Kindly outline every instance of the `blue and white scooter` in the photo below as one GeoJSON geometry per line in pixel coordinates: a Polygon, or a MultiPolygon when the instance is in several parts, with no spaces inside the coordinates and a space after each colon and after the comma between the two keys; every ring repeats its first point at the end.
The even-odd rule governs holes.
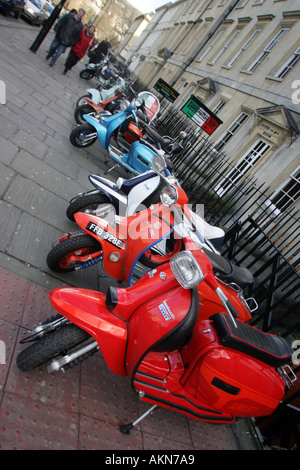
{"type": "MultiPolygon", "coordinates": [[[[143,143],[139,140],[135,140],[131,145],[127,153],[117,145],[114,145],[113,140],[123,123],[126,131],[128,122],[131,118],[138,124],[137,109],[143,106],[143,101],[140,97],[131,102],[127,108],[113,115],[104,115],[100,113],[96,115],[83,115],[87,123],[75,125],[70,134],[70,141],[76,148],[85,148],[94,144],[98,138],[102,148],[109,151],[109,156],[126,169],[136,175],[141,174],[151,169],[151,161],[159,150],[151,148],[146,142],[143,143]]],[[[140,140],[143,136],[142,131],[135,136],[140,140]]]]}

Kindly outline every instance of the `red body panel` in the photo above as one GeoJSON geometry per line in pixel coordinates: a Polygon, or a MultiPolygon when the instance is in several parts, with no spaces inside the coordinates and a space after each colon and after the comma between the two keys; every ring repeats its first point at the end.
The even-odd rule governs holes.
{"type": "Polygon", "coordinates": [[[235,417],[242,417],[263,416],[271,414],[277,407],[285,394],[285,383],[274,368],[245,354],[222,346],[211,321],[198,321],[195,327],[192,340],[179,351],[174,351],[170,353],[149,353],[140,364],[133,379],[134,386],[145,394],[143,400],[181,412],[195,419],[212,422],[226,423],[234,421],[235,417]]]}
{"type": "Polygon", "coordinates": [[[134,142],[143,138],[143,134],[142,132],[136,124],[132,122],[130,122],[125,132],[124,133],[124,137],[127,143],[131,144],[134,142]]]}
{"type": "Polygon", "coordinates": [[[128,281],[133,264],[137,259],[139,255],[156,241],[170,232],[170,225],[173,221],[170,209],[161,204],[157,204],[153,210],[148,209],[129,217],[119,217],[119,223],[113,228],[105,219],[85,213],[79,212],[75,214],[75,219],[78,225],[101,243],[103,250],[103,266],[106,273],[119,281],[124,280],[128,281]],[[116,263],[112,263],[109,259],[110,252],[118,251],[121,255],[120,261],[116,263]],[[104,232],[99,229],[97,231],[96,227],[104,228],[104,232]],[[92,230],[87,228],[93,222],[92,230]],[[162,216],[164,220],[160,220],[162,216]]]}
{"type": "Polygon", "coordinates": [[[129,320],[129,333],[128,344],[126,352],[126,367],[129,377],[131,377],[135,368],[147,351],[157,347],[164,338],[169,337],[170,333],[184,320],[188,313],[191,306],[191,291],[182,289],[178,284],[176,287],[155,297],[140,305],[137,309],[133,310],[129,320]]]}
{"type": "Polygon", "coordinates": [[[194,419],[214,423],[232,423],[235,419],[234,415],[213,408],[207,403],[201,401],[183,387],[179,380],[184,373],[185,367],[179,350],[169,353],[156,353],[150,352],[141,363],[134,377],[133,384],[136,389],[143,392],[142,400],[160,406],[182,413],[194,419]]]}
{"type": "Polygon", "coordinates": [[[181,382],[186,390],[203,402],[209,403],[212,407],[240,417],[270,415],[279,404],[285,392],[285,384],[274,368],[248,355],[229,348],[223,347],[211,321],[199,322],[195,325],[192,341],[181,350],[184,361],[189,360],[189,365],[182,378],[181,382]],[[216,381],[216,385],[211,384],[216,381]]]}
{"type": "Polygon", "coordinates": [[[89,333],[97,341],[108,366],[113,372],[119,375],[127,375],[124,369],[123,360],[125,352],[127,337],[127,323],[123,320],[112,314],[105,306],[105,294],[90,290],[77,288],[59,288],[50,292],[50,301],[56,310],[75,324],[89,333]]]}

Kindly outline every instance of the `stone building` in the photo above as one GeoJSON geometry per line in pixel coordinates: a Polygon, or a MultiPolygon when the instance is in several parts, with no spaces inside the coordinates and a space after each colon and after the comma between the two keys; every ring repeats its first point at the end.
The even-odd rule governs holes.
{"type": "Polygon", "coordinates": [[[258,183],[265,182],[269,187],[270,207],[279,212],[283,209],[299,207],[300,197],[300,59],[300,0],[180,0],[157,9],[146,29],[126,54],[128,67],[150,91],[160,77],[180,94],[174,103],[168,103],[168,108],[177,108],[179,114],[183,105],[191,95],[195,96],[223,121],[211,137],[216,152],[224,151],[233,163],[231,174],[219,182],[215,190],[222,197],[242,175],[254,175],[258,183]]]}

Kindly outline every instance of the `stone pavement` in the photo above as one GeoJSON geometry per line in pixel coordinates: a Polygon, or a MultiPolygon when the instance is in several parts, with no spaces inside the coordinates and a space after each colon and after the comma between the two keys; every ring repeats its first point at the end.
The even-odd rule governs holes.
{"type": "MultiPolygon", "coordinates": [[[[127,378],[115,376],[106,366],[101,354],[95,355],[81,365],[64,373],[48,374],[44,367],[29,373],[20,373],[15,364],[16,356],[22,347],[19,342],[30,328],[54,314],[47,295],[50,290],[58,286],[70,285],[105,290],[109,281],[97,266],[83,272],[63,276],[51,273],[44,262],[52,244],[62,233],[76,230],[76,226],[66,218],[65,211],[69,200],[78,193],[91,188],[87,178],[90,173],[103,174],[107,167],[104,162],[105,156],[97,143],[88,150],[75,149],[69,142],[69,134],[74,122],[74,105],[78,97],[96,84],[79,79],[80,62],[66,77],[62,75],[64,60],[62,55],[54,67],[50,68],[45,58],[53,33],[49,33],[35,55],[29,49],[39,30],[16,20],[7,23],[0,15],[0,78],[6,85],[6,104],[0,104],[0,289],[0,339],[6,344],[6,364],[0,364],[0,449],[50,449],[153,450],[213,450],[258,449],[256,439],[247,420],[238,420],[236,424],[229,426],[197,422],[181,414],[162,409],[157,410],[127,436],[122,435],[118,429],[119,424],[131,422],[147,409],[148,405],[140,403],[127,378]]],[[[115,179],[118,175],[115,170],[109,174],[115,179]]]]}

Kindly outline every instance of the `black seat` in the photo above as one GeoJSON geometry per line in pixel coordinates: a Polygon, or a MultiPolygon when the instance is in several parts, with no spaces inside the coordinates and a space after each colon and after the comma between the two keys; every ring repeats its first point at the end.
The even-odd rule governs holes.
{"type": "Polygon", "coordinates": [[[203,250],[207,256],[213,267],[214,274],[222,280],[229,283],[236,283],[242,288],[253,285],[254,279],[252,273],[246,268],[242,266],[238,266],[234,264],[226,258],[222,256],[207,249],[203,248],[203,250]]]}
{"type": "Polygon", "coordinates": [[[146,124],[148,123],[142,123],[144,128],[144,130],[148,136],[152,138],[156,143],[160,144],[163,149],[167,147],[170,143],[170,139],[166,139],[162,136],[154,129],[149,125],[146,124]]]}
{"type": "Polygon", "coordinates": [[[235,320],[237,327],[234,324],[231,317],[222,313],[218,313],[210,317],[213,321],[219,336],[220,336],[222,345],[240,351],[272,366],[278,367],[287,363],[291,360],[291,356],[293,351],[288,341],[281,337],[263,332],[249,325],[236,320],[235,320]]]}

